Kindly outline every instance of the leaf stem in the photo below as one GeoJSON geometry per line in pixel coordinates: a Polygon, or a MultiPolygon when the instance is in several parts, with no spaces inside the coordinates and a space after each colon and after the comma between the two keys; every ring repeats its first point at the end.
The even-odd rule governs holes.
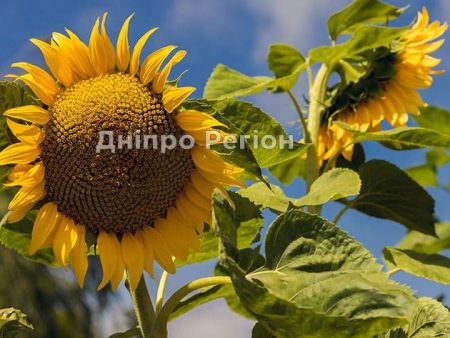
{"type": "Polygon", "coordinates": [[[310,141],[309,130],[308,132],[307,122],[305,118],[304,113],[299,104],[296,98],[293,94],[291,90],[287,90],[287,93],[289,96],[294,105],[300,119],[304,133],[305,143],[309,143],[310,141]]]}
{"type": "Polygon", "coordinates": [[[218,276],[213,277],[209,277],[196,280],[189,283],[185,285],[174,293],[168,300],[165,304],[161,309],[157,316],[152,333],[150,337],[153,338],[167,338],[167,324],[170,316],[182,299],[190,293],[199,289],[206,287],[220,285],[226,285],[232,283],[230,277],[218,276]]]}
{"type": "Polygon", "coordinates": [[[143,338],[149,338],[151,333],[154,322],[155,322],[156,316],[149,293],[147,287],[144,276],[142,276],[136,290],[129,289],[133,304],[133,306],[137,319],[140,330],[143,338]]]}
{"type": "Polygon", "coordinates": [[[348,210],[351,208],[351,204],[348,204],[344,206],[339,212],[336,216],[333,221],[334,224],[337,224],[338,222],[346,212],[348,210]]]}
{"type": "Polygon", "coordinates": [[[161,276],[157,292],[156,301],[155,305],[156,313],[159,313],[163,305],[164,298],[166,285],[169,276],[168,272],[164,270],[161,276]]]}
{"type": "MultiPolygon", "coordinates": [[[[310,89],[310,103],[307,127],[312,145],[308,150],[307,167],[307,186],[309,191],[313,182],[319,177],[319,169],[317,157],[317,149],[319,130],[323,112],[325,109],[325,103],[329,74],[329,69],[327,65],[323,63],[310,89]]],[[[312,213],[320,214],[321,206],[311,206],[308,210],[312,213]]]]}

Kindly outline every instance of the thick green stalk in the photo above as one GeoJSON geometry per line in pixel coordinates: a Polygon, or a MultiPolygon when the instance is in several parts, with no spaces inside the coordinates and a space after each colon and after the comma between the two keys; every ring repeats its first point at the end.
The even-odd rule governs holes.
{"type": "Polygon", "coordinates": [[[142,276],[140,281],[137,287],[134,291],[130,289],[130,293],[132,300],[134,309],[137,319],[140,330],[143,338],[149,338],[156,318],[156,316],[149,293],[146,284],[144,276],[142,276]]]}
{"type": "MultiPolygon", "coordinates": [[[[323,113],[326,107],[325,103],[329,73],[328,65],[323,64],[316,77],[310,90],[310,104],[308,118],[308,124],[307,124],[310,140],[312,144],[308,150],[307,167],[307,186],[309,191],[312,184],[319,176],[319,169],[317,157],[317,149],[319,130],[323,113]]],[[[320,206],[312,206],[309,208],[309,212],[319,214],[320,212],[320,206]]]]}
{"type": "Polygon", "coordinates": [[[167,325],[171,314],[175,309],[182,299],[190,293],[199,289],[211,286],[232,284],[230,277],[216,276],[218,277],[209,277],[196,280],[189,283],[184,286],[178,290],[171,296],[158,314],[154,326],[153,331],[150,337],[153,338],[167,338],[167,325]]]}
{"type": "Polygon", "coordinates": [[[155,307],[156,309],[156,313],[159,313],[162,307],[164,302],[164,298],[167,281],[169,276],[168,272],[164,270],[160,279],[160,280],[157,292],[155,307]]]}

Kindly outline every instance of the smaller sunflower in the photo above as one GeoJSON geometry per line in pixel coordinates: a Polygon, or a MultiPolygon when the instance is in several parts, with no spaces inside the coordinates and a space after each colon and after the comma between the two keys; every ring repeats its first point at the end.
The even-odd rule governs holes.
{"type": "Polygon", "coordinates": [[[383,53],[381,57],[372,64],[376,70],[360,83],[343,91],[344,106],[333,105],[326,113],[319,131],[317,154],[320,164],[336,155],[340,149],[345,148],[342,154],[344,158],[350,161],[353,155],[352,134],[331,122],[338,121],[348,124],[352,129],[363,132],[370,131],[380,131],[383,119],[394,127],[405,127],[408,120],[408,113],[415,115],[420,115],[420,107],[426,106],[417,90],[430,88],[433,81],[432,75],[443,73],[432,69],[442,61],[429,55],[441,48],[445,40],[433,41],[442,36],[448,27],[447,23],[441,24],[437,21],[431,23],[426,7],[418,15],[417,22],[399,38],[400,51],[383,53]]]}
{"type": "Polygon", "coordinates": [[[106,14],[95,22],[88,45],[84,44],[72,31],[66,29],[67,35],[54,33],[50,43],[34,39],[31,40],[41,51],[51,72],[25,62],[12,64],[26,71],[24,75],[11,75],[30,87],[41,104],[18,107],[5,112],[9,128],[19,142],[4,149],[0,154],[0,165],[15,165],[9,173],[7,186],[21,187],[10,203],[8,221],[12,223],[18,222],[33,208],[39,209],[33,227],[29,254],[33,255],[40,249],[52,247],[58,263],[65,268],[69,260],[78,282],[82,287],[88,265],[86,239],[88,231],[94,236],[103,271],[100,288],[111,282],[113,290],[117,288],[127,269],[131,288],[136,289],[144,270],[152,277],[154,259],[169,273],[175,273],[174,257],[185,261],[191,249],[197,250],[206,224],[211,224],[212,196],[214,190],[219,188],[227,197],[226,186],[242,187],[243,183],[235,177],[243,170],[226,162],[206,145],[206,132],[216,131],[224,137],[225,132],[216,128],[227,128],[212,116],[193,110],[179,110],[179,105],[196,89],[191,87],[174,87],[167,80],[172,68],[184,58],[186,51],[177,51],[166,63],[164,62],[177,47],[170,45],[159,49],[147,56],[140,66],[140,54],[146,42],[156,29],[151,29],[139,39],[131,52],[128,41],[128,28],[132,15],[126,20],[120,32],[115,50],[105,28],[106,14]],[[99,153],[96,146],[103,130],[113,131],[116,140],[132,135],[173,136],[177,141],[175,147],[163,153],[160,147],[145,149],[126,147],[119,151],[106,150],[99,153]],[[190,135],[195,140],[195,147],[187,149],[181,146],[181,137],[190,135]]]}

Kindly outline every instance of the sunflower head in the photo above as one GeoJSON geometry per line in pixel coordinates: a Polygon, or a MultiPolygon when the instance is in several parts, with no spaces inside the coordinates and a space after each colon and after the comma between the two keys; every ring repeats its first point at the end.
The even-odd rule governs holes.
{"type": "Polygon", "coordinates": [[[127,269],[132,289],[136,287],[145,269],[152,276],[154,259],[168,272],[174,273],[173,257],[185,260],[190,249],[197,249],[204,227],[211,219],[211,196],[216,187],[226,194],[225,186],[243,186],[234,176],[243,170],[226,162],[205,145],[206,133],[224,125],[211,116],[194,110],[178,110],[179,105],[195,90],[191,87],[176,87],[169,84],[168,79],[172,68],[185,57],[186,51],[175,51],[175,46],[162,47],[149,55],[140,63],[141,52],[147,40],[157,29],[152,29],[142,36],[131,51],[128,42],[128,29],[131,17],[126,20],[120,32],[115,50],[105,29],[106,14],[95,22],[88,45],[84,43],[69,29],[66,34],[54,33],[50,44],[33,38],[33,42],[41,51],[51,72],[25,62],[12,64],[26,72],[21,75],[11,75],[31,88],[41,104],[18,107],[5,112],[9,128],[19,141],[0,152],[0,165],[15,165],[9,174],[7,185],[21,187],[9,205],[8,222],[13,223],[19,221],[34,207],[39,209],[34,224],[29,252],[30,256],[42,248],[51,246],[60,265],[66,267],[68,259],[81,286],[87,267],[86,231],[94,235],[103,270],[103,277],[99,289],[111,281],[115,290],[127,269]],[[156,147],[142,149],[136,140],[150,136],[157,140],[156,147]],[[162,153],[160,141],[162,136],[171,136],[176,141],[174,146],[162,153]],[[103,131],[108,131],[111,148],[99,152],[103,131]],[[185,136],[191,136],[196,144],[190,148],[181,147],[179,140],[185,136]]]}
{"type": "Polygon", "coordinates": [[[367,66],[371,71],[357,83],[353,83],[339,89],[333,103],[324,115],[319,133],[318,147],[317,151],[320,164],[332,158],[343,148],[342,155],[350,162],[353,154],[352,134],[332,122],[336,121],[343,122],[349,125],[352,129],[363,132],[380,130],[382,121],[387,121],[392,127],[405,127],[408,120],[408,113],[415,115],[420,114],[420,108],[426,105],[421,98],[419,90],[429,88],[433,81],[432,75],[443,73],[432,68],[438,66],[441,60],[435,58],[430,55],[441,47],[445,40],[434,41],[442,36],[448,27],[447,23],[441,24],[437,21],[430,23],[428,11],[424,8],[418,14],[417,21],[394,42],[391,49],[383,47],[373,52],[372,58],[367,66]]]}

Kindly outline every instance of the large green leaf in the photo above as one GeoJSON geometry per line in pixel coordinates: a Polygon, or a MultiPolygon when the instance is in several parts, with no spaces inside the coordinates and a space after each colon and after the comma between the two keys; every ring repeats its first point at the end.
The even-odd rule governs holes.
{"type": "Polygon", "coordinates": [[[116,333],[108,337],[111,338],[126,338],[141,337],[141,332],[139,327],[136,327],[123,332],[116,333]]]}
{"type": "Polygon", "coordinates": [[[37,253],[32,256],[28,256],[28,250],[31,239],[31,234],[34,220],[36,213],[31,211],[24,219],[17,223],[11,224],[6,223],[6,216],[2,219],[4,224],[0,224],[0,243],[7,248],[13,250],[29,260],[35,262],[54,267],[58,266],[52,250],[48,249],[39,250],[37,253]]]}
{"type": "Polygon", "coordinates": [[[444,250],[450,249],[450,223],[437,223],[435,226],[436,236],[427,235],[417,231],[410,231],[401,241],[397,246],[397,248],[402,249],[409,249],[419,253],[430,254],[436,254],[444,250]]]}
{"type": "MultiPolygon", "coordinates": [[[[183,106],[187,109],[196,109],[203,112],[214,114],[214,117],[231,127],[231,131],[241,135],[243,140],[245,135],[247,138],[247,144],[257,162],[261,168],[266,168],[286,161],[294,158],[301,157],[307,150],[310,145],[292,142],[292,146],[289,144],[284,144],[279,140],[289,141],[289,137],[281,125],[275,119],[252,104],[232,99],[226,99],[219,101],[195,100],[185,102],[183,106]],[[275,146],[270,149],[264,149],[264,136],[273,136],[276,140],[275,146]]],[[[235,148],[240,148],[238,144],[235,148]]],[[[267,142],[269,146],[271,142],[267,142]]]]}
{"type": "Polygon", "coordinates": [[[320,62],[328,64],[333,67],[341,60],[364,61],[364,58],[360,55],[365,52],[374,50],[381,47],[389,47],[404,31],[405,29],[385,27],[363,26],[356,31],[352,38],[344,43],[336,45],[331,47],[325,46],[314,49],[310,51],[310,58],[312,62],[320,62]]]}
{"type": "Polygon", "coordinates": [[[359,193],[361,186],[361,181],[358,174],[350,169],[337,168],[327,172],[319,177],[311,186],[310,190],[307,195],[298,199],[293,204],[297,206],[314,205],[322,205],[329,201],[339,199],[350,196],[356,195],[359,193]]]}
{"type": "Polygon", "coordinates": [[[11,338],[16,337],[18,331],[25,330],[33,330],[33,325],[27,321],[27,317],[24,313],[19,310],[12,308],[6,308],[4,309],[0,309],[0,337],[5,338],[11,338]]]}
{"type": "Polygon", "coordinates": [[[416,306],[410,320],[407,332],[407,338],[421,338],[450,337],[450,312],[442,304],[435,300],[430,298],[419,298],[416,306]]]}
{"type": "Polygon", "coordinates": [[[263,208],[268,208],[276,212],[282,212],[287,211],[290,202],[293,202],[293,200],[287,197],[279,186],[270,183],[270,188],[265,184],[261,182],[258,182],[244,189],[239,189],[238,194],[246,198],[247,198],[255,204],[263,208]]]}
{"type": "Polygon", "coordinates": [[[355,0],[348,6],[339,12],[332,15],[329,19],[327,24],[330,36],[330,37],[334,42],[339,35],[350,33],[364,24],[374,24],[385,23],[389,20],[397,18],[404,10],[377,0],[355,0]]]}
{"type": "MultiPolygon", "coordinates": [[[[266,241],[266,263],[264,267],[248,274],[238,266],[235,260],[234,249],[224,236],[225,248],[221,256],[221,262],[228,270],[237,293],[246,309],[272,334],[277,337],[369,337],[406,323],[415,301],[408,289],[388,280],[386,274],[380,272],[381,267],[367,250],[334,225],[317,216],[304,213],[298,210],[291,210],[278,217],[268,230],[266,241]]],[[[227,232],[228,224],[219,224],[221,231],[227,232]]]]}
{"type": "Polygon", "coordinates": [[[371,160],[360,167],[358,172],[362,181],[362,186],[360,195],[349,203],[349,206],[369,215],[380,218],[388,219],[402,224],[411,230],[416,230],[426,234],[435,235],[434,225],[435,221],[434,216],[434,201],[427,192],[404,172],[394,165],[386,161],[380,160],[371,160]]]}
{"type": "MultiPolygon", "coordinates": [[[[235,205],[236,210],[233,214],[232,224],[237,233],[238,243],[238,249],[244,249],[251,245],[259,236],[260,231],[263,225],[263,221],[260,209],[247,199],[233,192],[228,192],[235,205]]],[[[179,267],[191,264],[204,262],[218,257],[219,247],[219,241],[217,232],[214,230],[216,226],[213,226],[211,230],[206,231],[201,241],[201,246],[199,251],[191,253],[186,261],[176,261],[177,266],[179,267]]],[[[222,205],[217,205],[217,199],[214,203],[214,210],[220,210],[224,208],[222,205]]]]}
{"type": "Polygon", "coordinates": [[[443,134],[450,135],[450,112],[441,108],[434,106],[427,107],[421,107],[421,115],[417,116],[413,116],[414,119],[420,127],[435,130],[443,134]]]}
{"type": "Polygon", "coordinates": [[[406,149],[406,150],[418,148],[433,148],[450,149],[450,136],[431,129],[421,128],[412,128],[408,127],[391,129],[390,130],[375,132],[361,132],[351,129],[347,124],[339,122],[333,122],[346,130],[353,133],[353,142],[375,141],[389,143],[389,147],[398,150],[406,149]]]}
{"type": "Polygon", "coordinates": [[[418,253],[411,250],[405,250],[388,247],[383,250],[385,260],[398,268],[411,274],[448,285],[450,284],[450,258],[437,254],[427,255],[429,254],[418,253]]]}
{"type": "Polygon", "coordinates": [[[276,78],[284,77],[292,74],[300,66],[305,63],[305,59],[301,53],[295,48],[287,44],[274,44],[270,46],[267,60],[269,68],[274,74],[276,78]]]}
{"type": "Polygon", "coordinates": [[[278,180],[285,185],[290,185],[294,179],[299,178],[306,179],[306,160],[301,157],[295,157],[291,159],[270,167],[269,168],[270,173],[278,180]]]}
{"type": "Polygon", "coordinates": [[[301,63],[294,69],[293,69],[291,74],[275,79],[264,76],[260,76],[250,77],[227,67],[221,64],[217,65],[213,71],[205,87],[203,97],[206,99],[214,100],[228,98],[242,97],[256,94],[264,90],[273,90],[277,88],[288,90],[294,87],[300,75],[306,68],[306,63],[301,63]]]}
{"type": "Polygon", "coordinates": [[[440,185],[438,178],[438,171],[440,167],[447,165],[450,161],[450,154],[444,151],[440,150],[431,150],[426,153],[426,161],[424,164],[407,168],[405,171],[409,176],[413,178],[416,182],[425,187],[439,187],[440,185]]]}

